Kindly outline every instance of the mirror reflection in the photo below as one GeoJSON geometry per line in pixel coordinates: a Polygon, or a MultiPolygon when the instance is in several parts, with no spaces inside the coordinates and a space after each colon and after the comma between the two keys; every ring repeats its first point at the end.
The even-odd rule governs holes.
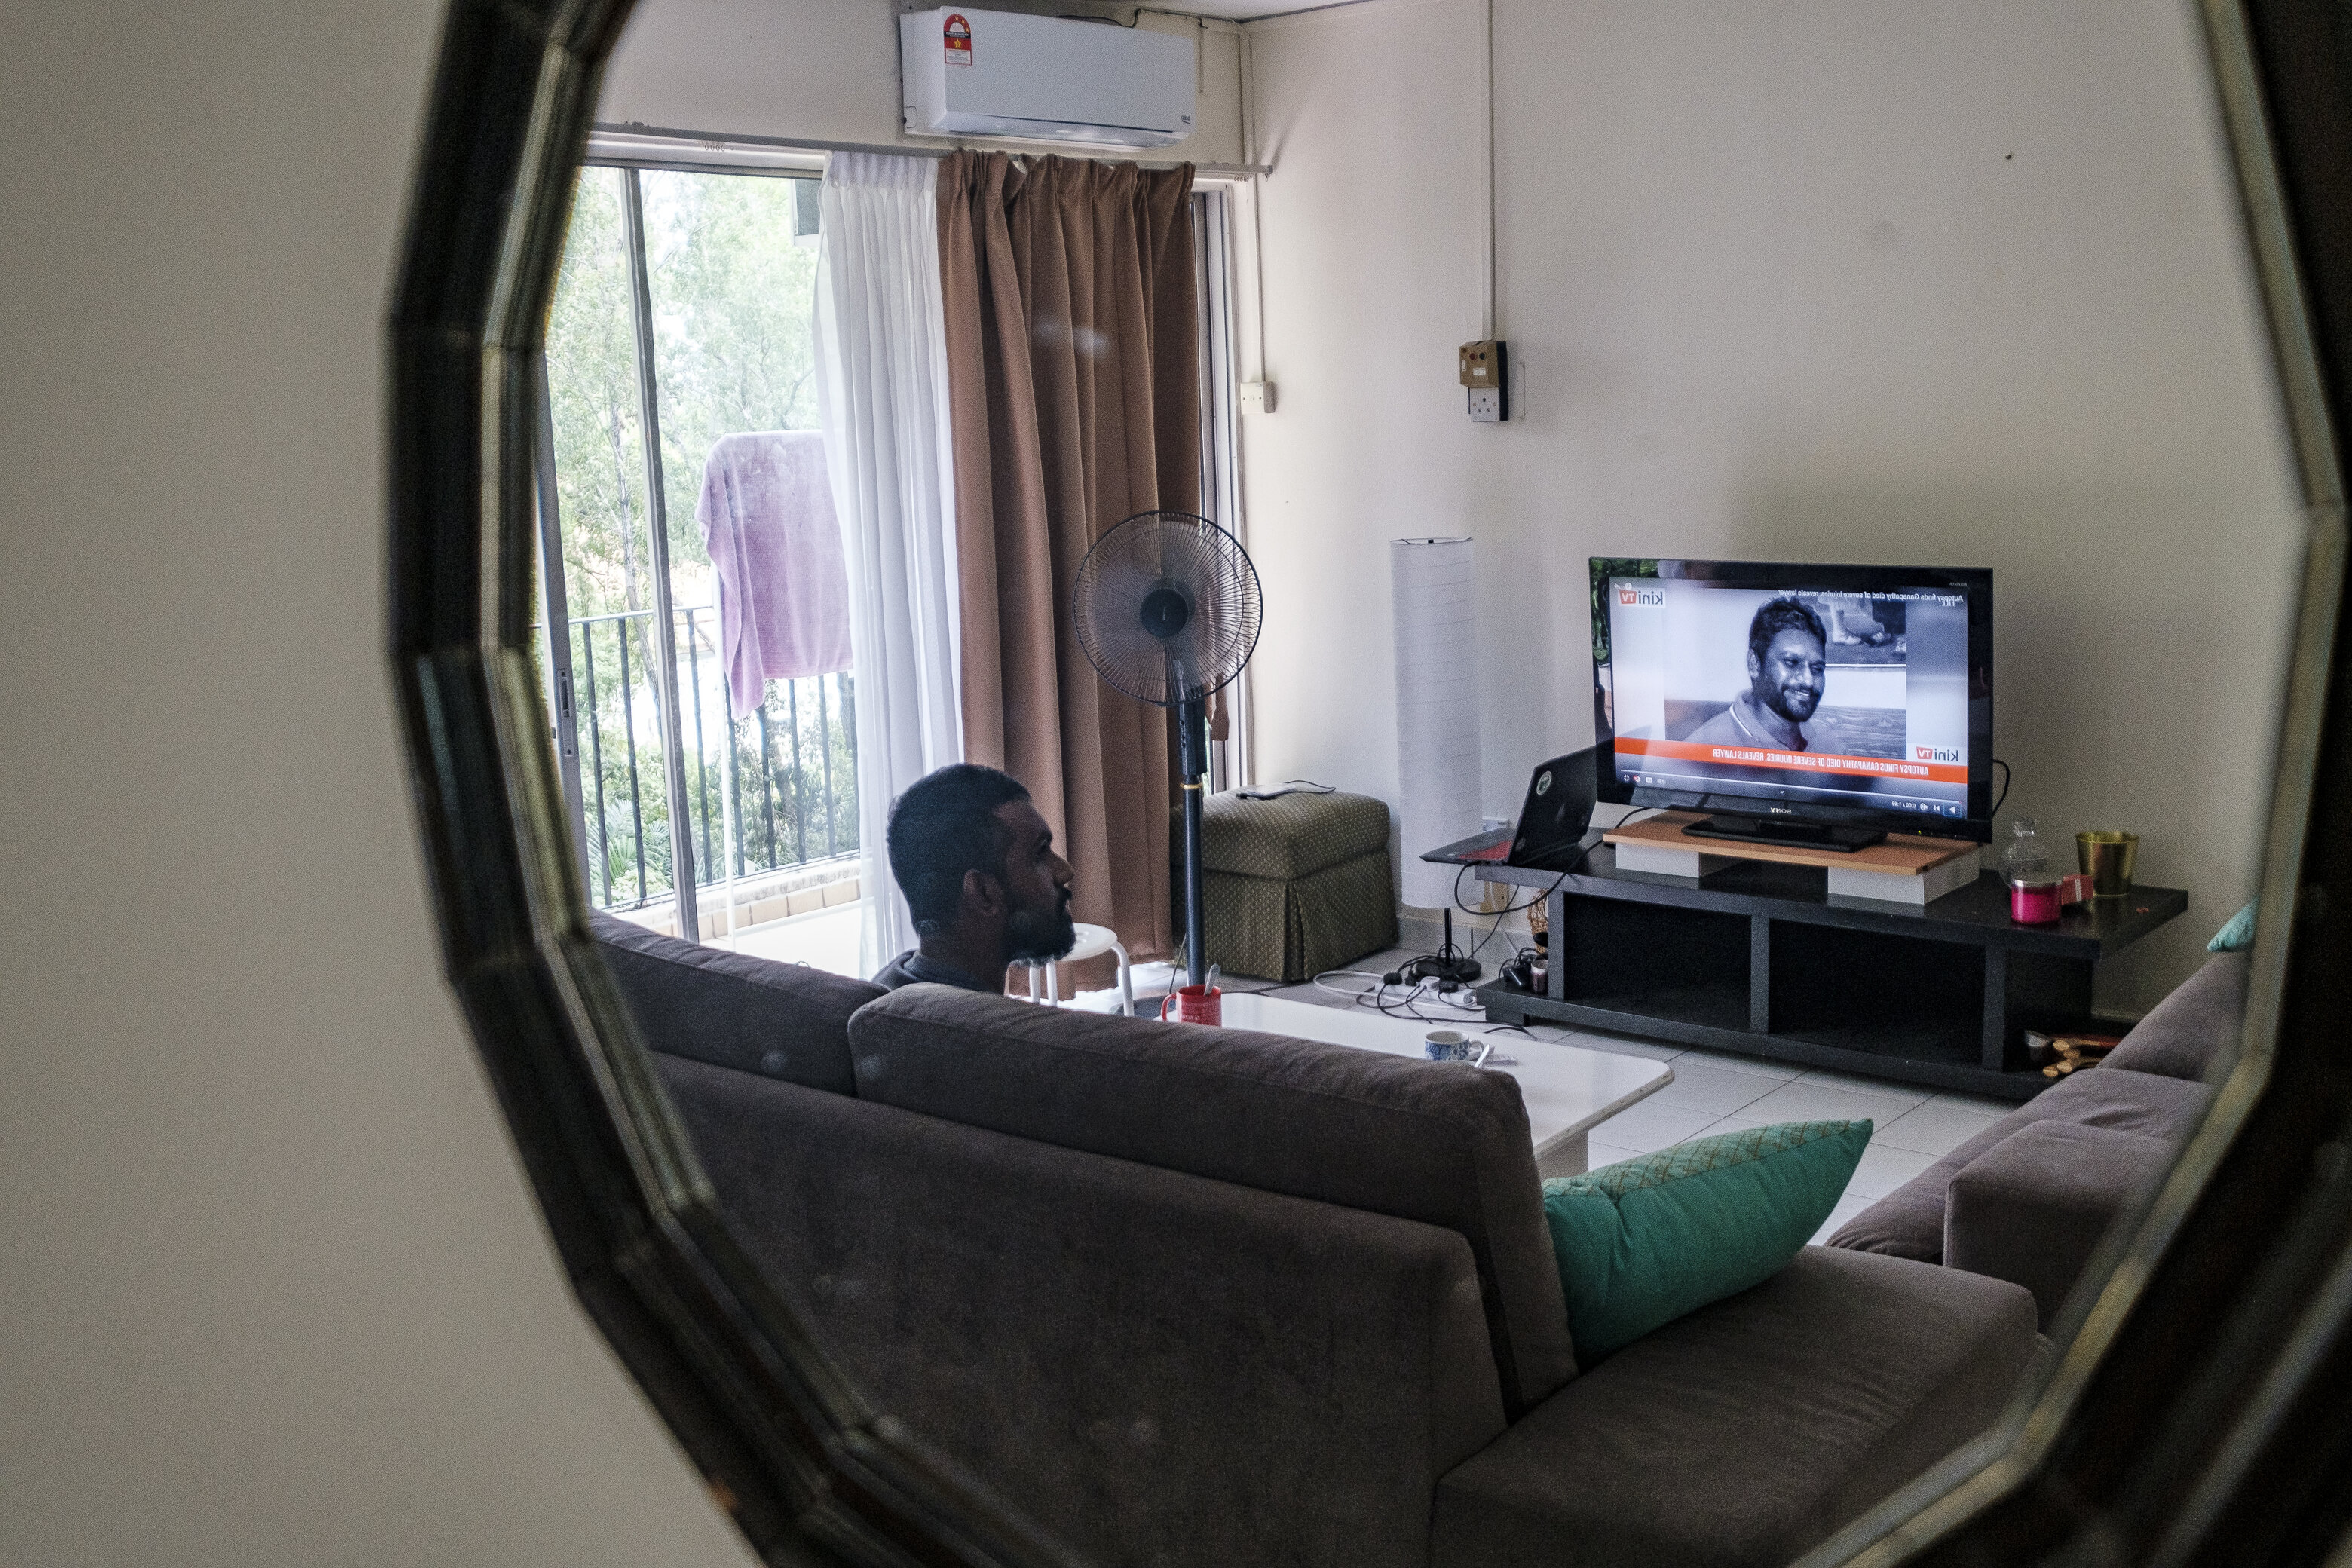
{"type": "Polygon", "coordinates": [[[872,1398],[1085,1556],[1137,1562],[1786,1563],[1983,1430],[2073,1331],[2103,1237],[2168,1171],[2236,1041],[2299,519],[2200,42],[2185,13],[1739,7],[1697,15],[1463,1],[1098,17],[787,5],[717,50],[711,16],[648,0],[615,57],[575,200],[546,347],[537,648],[592,925],[740,1237],[872,1398]],[[983,101],[1030,70],[1029,119],[983,101]],[[1150,127],[1175,75],[1186,126],[1150,127]]]}

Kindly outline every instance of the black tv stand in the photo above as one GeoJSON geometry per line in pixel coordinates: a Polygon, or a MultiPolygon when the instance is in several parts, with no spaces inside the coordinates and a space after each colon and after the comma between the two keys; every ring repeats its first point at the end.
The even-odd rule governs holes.
{"type": "Polygon", "coordinates": [[[2025,1031],[2096,1028],[2092,982],[2097,962],[2176,918],[2188,904],[2183,890],[2136,884],[2128,896],[2070,905],[2053,925],[2021,925],[2010,918],[2009,889],[1993,872],[1922,906],[1829,894],[1822,867],[1742,859],[1700,879],[1618,869],[1616,846],[1602,844],[1580,869],[1562,874],[1487,864],[1475,868],[1480,881],[1509,883],[1549,897],[1549,984],[1538,994],[1500,978],[1477,988],[1492,1023],[1555,1024],[2013,1100],[2026,1100],[2053,1082],[2029,1063],[2025,1031]]]}
{"type": "Polygon", "coordinates": [[[1848,853],[1858,851],[1884,841],[1887,836],[1885,830],[1808,821],[1719,813],[1685,825],[1685,835],[1748,843],[1795,846],[1848,853]]]}

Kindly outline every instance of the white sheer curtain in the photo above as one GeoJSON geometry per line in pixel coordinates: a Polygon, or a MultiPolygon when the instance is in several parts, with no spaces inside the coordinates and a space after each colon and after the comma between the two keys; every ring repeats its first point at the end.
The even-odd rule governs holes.
{"type": "Polygon", "coordinates": [[[888,807],[898,794],[930,770],[962,758],[957,574],[946,356],[932,158],[835,153],[823,182],[814,333],[820,405],[830,477],[843,533],[851,599],[866,972],[872,973],[917,941],[885,853],[888,807]]]}

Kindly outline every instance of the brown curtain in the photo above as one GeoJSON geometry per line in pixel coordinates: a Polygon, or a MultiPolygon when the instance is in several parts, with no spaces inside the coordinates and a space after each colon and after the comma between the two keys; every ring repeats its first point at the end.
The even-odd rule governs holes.
{"type": "Polygon", "coordinates": [[[967,757],[1003,768],[1027,784],[1076,871],[1076,918],[1115,929],[1136,956],[1162,956],[1172,948],[1169,863],[1170,746],[1166,712],[1113,691],[1087,662],[1070,626],[1070,584],[1088,546],[1124,518],[1156,508],[1199,510],[1200,416],[1191,166],[1166,173],[1054,156],[1018,163],[1006,154],[961,152],[944,160],[938,192],[961,582],[962,700],[967,757]]]}

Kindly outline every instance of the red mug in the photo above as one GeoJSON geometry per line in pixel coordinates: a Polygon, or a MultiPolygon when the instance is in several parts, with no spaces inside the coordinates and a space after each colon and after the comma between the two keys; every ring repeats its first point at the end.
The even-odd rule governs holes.
{"type": "Polygon", "coordinates": [[[1162,999],[1160,1016],[1163,1022],[1168,1019],[1168,1004],[1172,1001],[1177,1005],[1176,1021],[1216,1026],[1222,1025],[1222,989],[1214,986],[1188,984],[1178,988],[1162,999]]]}

